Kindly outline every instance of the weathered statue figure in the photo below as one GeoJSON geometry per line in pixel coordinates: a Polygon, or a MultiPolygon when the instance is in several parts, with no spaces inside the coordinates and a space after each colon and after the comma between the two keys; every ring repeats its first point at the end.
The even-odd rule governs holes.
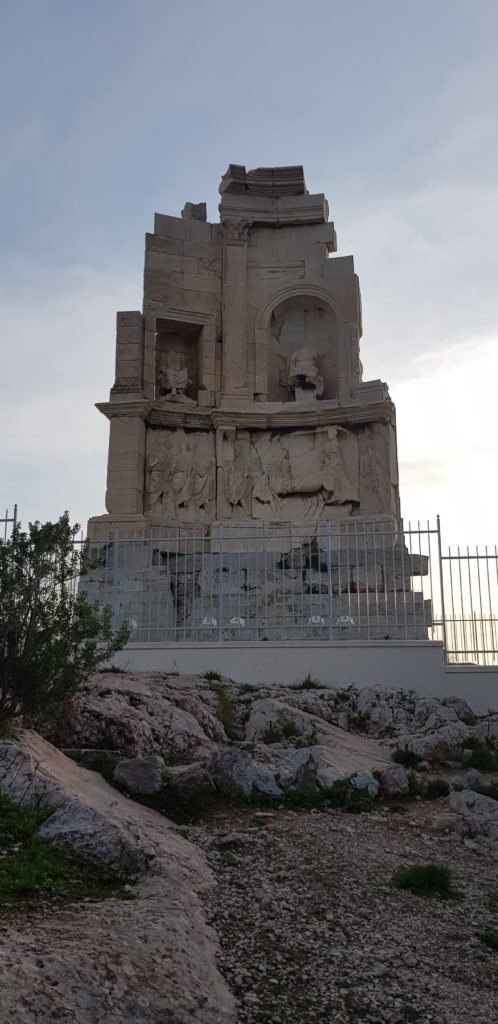
{"type": "Polygon", "coordinates": [[[189,383],[191,383],[182,353],[172,350],[167,353],[166,362],[166,366],[159,372],[159,384],[164,397],[172,401],[195,405],[195,401],[186,395],[186,391],[189,383]]]}
{"type": "Polygon", "coordinates": [[[324,382],[323,378],[318,372],[316,356],[312,351],[306,348],[302,348],[294,353],[290,360],[288,372],[288,384],[294,391],[296,401],[305,401],[318,398],[323,394],[324,382]]]}
{"type": "Polygon", "coordinates": [[[195,452],[193,460],[192,471],[192,492],[193,502],[197,510],[202,511],[206,511],[215,497],[215,473],[214,460],[201,449],[195,452]]]}
{"type": "Polygon", "coordinates": [[[249,510],[246,498],[248,472],[244,465],[239,442],[235,441],[233,452],[233,460],[226,464],[223,471],[224,479],[225,493],[232,510],[238,506],[242,508],[245,513],[249,516],[249,510]]]}
{"type": "Polygon", "coordinates": [[[382,466],[382,461],[378,453],[374,448],[372,439],[370,438],[368,451],[360,457],[360,476],[367,491],[366,502],[369,512],[373,514],[380,513],[383,509],[383,499],[384,477],[382,466]]]}

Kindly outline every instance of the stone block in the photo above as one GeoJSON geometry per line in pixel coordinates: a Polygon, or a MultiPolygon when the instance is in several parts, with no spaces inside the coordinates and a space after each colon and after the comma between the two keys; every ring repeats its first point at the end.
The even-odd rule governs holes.
{"type": "Polygon", "coordinates": [[[351,575],[352,589],[355,592],[373,591],[378,592],[383,591],[383,579],[382,570],[379,565],[367,565],[353,566],[351,575]]]}
{"type": "Polygon", "coordinates": [[[174,238],[162,237],[156,234],[147,233],[145,237],[146,241],[146,253],[152,252],[165,253],[172,255],[182,256],[184,241],[180,238],[174,238]]]}
{"type": "Polygon", "coordinates": [[[190,238],[188,230],[188,222],[176,217],[169,216],[156,213],[154,219],[154,235],[184,240],[190,238]]]}

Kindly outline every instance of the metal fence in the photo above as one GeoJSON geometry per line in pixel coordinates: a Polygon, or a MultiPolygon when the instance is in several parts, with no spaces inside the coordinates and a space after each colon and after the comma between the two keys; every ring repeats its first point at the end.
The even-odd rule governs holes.
{"type": "MultiPolygon", "coordinates": [[[[92,569],[79,583],[89,597],[111,605],[115,625],[127,621],[134,641],[148,642],[311,640],[441,640],[448,664],[498,665],[498,549],[442,549],[440,523],[402,523],[399,528],[390,520],[351,519],[292,528],[261,524],[206,527],[169,527],[149,533],[115,531],[107,540],[91,544],[92,569]]],[[[16,506],[0,520],[5,542],[18,521],[16,506]]]]}
{"type": "Polygon", "coordinates": [[[3,541],[6,541],[14,530],[18,520],[17,513],[17,503],[14,507],[11,515],[8,509],[5,510],[5,515],[0,518],[0,535],[3,531],[3,541]]]}
{"type": "Polygon", "coordinates": [[[477,548],[452,551],[449,547],[447,553],[440,553],[440,584],[442,603],[443,638],[447,662],[459,664],[468,663],[485,666],[498,664],[498,550],[496,546],[490,550],[486,547],[482,551],[477,548]]]}
{"type": "Polygon", "coordinates": [[[92,545],[91,556],[97,566],[83,582],[87,594],[111,604],[116,625],[126,619],[136,641],[180,641],[352,639],[428,639],[441,624],[439,589],[439,528],[409,526],[401,531],[389,519],[379,522],[352,519],[297,528],[261,526],[219,528],[209,531],[189,527],[165,529],[150,537],[115,532],[110,542],[92,545]]]}

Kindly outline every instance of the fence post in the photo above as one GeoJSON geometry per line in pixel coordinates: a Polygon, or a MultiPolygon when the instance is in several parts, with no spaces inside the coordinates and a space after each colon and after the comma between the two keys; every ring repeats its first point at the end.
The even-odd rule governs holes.
{"type": "Polygon", "coordinates": [[[332,588],[331,552],[331,527],[330,520],[327,520],[327,557],[328,579],[329,612],[329,639],[333,640],[332,613],[333,609],[332,588]]]}
{"type": "Polygon", "coordinates": [[[223,527],[220,527],[219,540],[219,573],[218,596],[218,637],[220,642],[223,641],[223,562],[224,558],[223,545],[223,527]]]}
{"type": "Polygon", "coordinates": [[[443,563],[441,537],[440,518],[438,513],[437,518],[437,539],[438,549],[439,571],[441,605],[443,641],[444,659],[445,663],[448,663],[447,639],[444,591],[443,563]]]}
{"type": "Polygon", "coordinates": [[[112,616],[111,621],[113,633],[118,631],[118,611],[119,607],[118,588],[118,559],[119,537],[119,528],[114,529],[113,552],[112,588],[111,597],[111,610],[112,616]]]}

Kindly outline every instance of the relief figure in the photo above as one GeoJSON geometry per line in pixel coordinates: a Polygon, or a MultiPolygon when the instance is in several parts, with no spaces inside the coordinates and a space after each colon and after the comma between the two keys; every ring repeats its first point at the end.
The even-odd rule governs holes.
{"type": "Polygon", "coordinates": [[[295,352],[290,359],[288,370],[288,384],[294,391],[296,401],[315,399],[322,395],[324,388],[324,381],[317,368],[317,357],[310,349],[302,348],[295,352]]]}
{"type": "Polygon", "coordinates": [[[233,456],[232,460],[225,464],[223,471],[223,478],[226,497],[233,511],[237,506],[241,507],[246,514],[249,515],[249,510],[246,499],[248,473],[244,466],[243,457],[239,441],[235,441],[233,448],[233,456]]]}

